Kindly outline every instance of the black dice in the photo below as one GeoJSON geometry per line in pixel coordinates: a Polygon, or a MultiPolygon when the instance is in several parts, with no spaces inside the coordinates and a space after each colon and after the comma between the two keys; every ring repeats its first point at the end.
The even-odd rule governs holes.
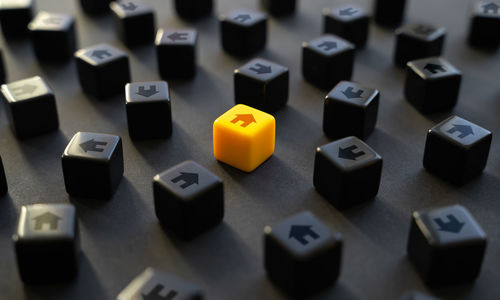
{"type": "Polygon", "coordinates": [[[0,158],[0,197],[6,194],[8,190],[7,179],[6,181],[6,176],[3,164],[1,157],[0,158]]]}
{"type": "Polygon", "coordinates": [[[104,99],[113,96],[123,94],[125,85],[130,81],[130,72],[128,56],[122,51],[108,44],[101,44],[80,50],[75,53],[76,63],[80,84],[84,92],[98,99],[104,99]]]}
{"type": "Polygon", "coordinates": [[[126,85],[126,106],[129,134],[132,139],[163,138],[169,137],[172,132],[172,127],[171,104],[168,84],[164,81],[156,82],[141,82],[131,83],[126,85]]]}
{"type": "Polygon", "coordinates": [[[414,291],[410,292],[408,292],[403,295],[400,299],[401,300],[441,300],[439,299],[434,297],[426,294],[414,291]]]}
{"type": "Polygon", "coordinates": [[[353,5],[345,5],[331,9],[323,9],[324,21],[324,27],[323,32],[325,33],[334,34],[341,37],[354,44],[358,49],[363,47],[366,45],[368,38],[370,17],[360,7],[353,5]]]}
{"type": "Polygon", "coordinates": [[[396,40],[394,56],[395,64],[402,67],[406,66],[407,62],[417,59],[441,55],[446,34],[446,30],[443,28],[436,28],[432,26],[420,24],[411,24],[402,27],[396,30],[396,40]]]}
{"type": "Polygon", "coordinates": [[[5,0],[0,2],[0,22],[4,36],[7,38],[13,38],[27,35],[28,29],[28,23],[32,20],[33,16],[33,0],[5,0]]]}
{"type": "Polygon", "coordinates": [[[113,14],[114,21],[118,36],[126,45],[131,46],[142,44],[153,43],[155,34],[155,15],[153,9],[138,0],[131,1],[127,0],[119,0],[121,1],[111,2],[110,7],[113,14]]]}
{"type": "Polygon", "coordinates": [[[103,14],[109,12],[109,5],[112,0],[80,0],[80,4],[84,12],[89,15],[98,15],[103,14]]]}
{"type": "Polygon", "coordinates": [[[292,296],[301,299],[330,286],[335,282],[340,273],[343,241],[340,234],[331,232],[331,230],[310,212],[306,211],[290,217],[275,226],[266,226],[264,230],[264,263],[267,274],[270,280],[283,291],[292,296]]]}
{"type": "Polygon", "coordinates": [[[176,11],[179,16],[185,19],[198,19],[207,16],[211,14],[213,9],[213,0],[175,0],[174,2],[176,11]]]}
{"type": "Polygon", "coordinates": [[[487,1],[476,1],[473,7],[470,27],[468,39],[469,43],[470,44],[476,47],[485,48],[498,48],[500,45],[500,36],[491,32],[500,32],[500,1],[493,1],[489,0],[487,1]]]}
{"type": "Polygon", "coordinates": [[[79,246],[79,241],[78,226],[75,207],[70,204],[33,204],[35,205],[22,206],[17,228],[13,236],[13,240],[19,273],[23,282],[30,284],[53,283],[65,282],[74,278],[77,274],[79,246]]]}
{"type": "Polygon", "coordinates": [[[3,57],[3,52],[1,48],[0,51],[0,84],[4,84],[6,81],[7,77],[6,70],[3,57]]]}
{"type": "Polygon", "coordinates": [[[336,139],[343,138],[349,136],[355,136],[363,140],[374,131],[377,119],[380,94],[378,90],[365,87],[353,82],[342,81],[334,87],[332,91],[326,96],[324,104],[323,129],[326,135],[331,138],[336,139]]]}
{"type": "Polygon", "coordinates": [[[406,72],[406,78],[404,92],[406,99],[416,108],[420,111],[425,114],[448,111],[456,105],[459,93],[462,76],[461,72],[443,58],[435,57],[408,62],[406,72]]]}
{"type": "Polygon", "coordinates": [[[290,15],[294,13],[296,9],[296,0],[261,0],[261,1],[263,8],[271,14],[278,17],[283,16],[290,15]]]}
{"type": "Polygon", "coordinates": [[[40,135],[58,129],[59,123],[55,97],[54,93],[44,80],[38,76],[2,85],[1,88],[2,96],[8,118],[12,129],[18,138],[25,138],[40,135]]]}
{"type": "Polygon", "coordinates": [[[223,49],[229,54],[240,57],[249,56],[261,50],[265,47],[267,38],[267,17],[265,14],[251,10],[247,10],[240,9],[231,12],[221,17],[221,36],[223,49]]]}
{"type": "Polygon", "coordinates": [[[222,221],[224,213],[224,208],[223,185],[221,179],[200,165],[192,161],[186,161],[155,176],[153,180],[154,203],[156,215],[164,227],[173,232],[182,238],[190,239],[218,224],[222,221]]]}
{"type": "Polygon", "coordinates": [[[480,272],[487,241],[486,235],[480,226],[465,207],[458,205],[454,205],[425,212],[417,212],[413,213],[407,248],[408,257],[425,283],[432,287],[461,283],[474,280],[480,272]]]}
{"type": "Polygon", "coordinates": [[[66,191],[72,196],[99,199],[109,199],[117,188],[122,178],[124,169],[122,143],[120,136],[96,133],[77,132],[73,137],[66,148],[62,156],[62,166],[66,191]]]}
{"type": "Polygon", "coordinates": [[[244,104],[266,112],[271,113],[286,105],[288,99],[289,81],[289,69],[277,64],[260,58],[256,58],[243,66],[235,70],[234,75],[234,84],[235,100],[236,104],[244,104]]]}
{"type": "Polygon", "coordinates": [[[302,72],[305,79],[316,86],[323,89],[332,89],[340,80],[351,80],[353,69],[355,48],[353,44],[338,37],[333,35],[324,35],[302,45],[302,72]]]}
{"type": "Polygon", "coordinates": [[[456,116],[452,116],[430,129],[427,135],[423,163],[424,167],[430,172],[450,182],[458,185],[462,185],[481,174],[486,165],[492,138],[491,132],[475,124],[456,116]]]}
{"type": "Polygon", "coordinates": [[[197,31],[192,29],[187,29],[167,30],[159,29],[155,41],[159,72],[161,77],[167,79],[188,79],[192,78],[196,75],[197,63],[196,55],[197,43],[197,31]]]}
{"type": "Polygon", "coordinates": [[[130,282],[131,283],[117,296],[117,300],[134,300],[138,299],[149,300],[203,300],[204,296],[201,290],[196,286],[170,274],[156,270],[152,268],[148,268],[130,282]]]}
{"type": "Polygon", "coordinates": [[[406,0],[375,0],[375,22],[381,26],[390,27],[396,27],[400,25],[403,21],[405,13],[406,0]]]}
{"type": "Polygon", "coordinates": [[[348,137],[317,148],[315,157],[313,182],[316,190],[338,209],[343,209],[351,207],[365,201],[372,200],[378,192],[379,188],[383,162],[381,156],[360,140],[355,137],[348,137]]]}

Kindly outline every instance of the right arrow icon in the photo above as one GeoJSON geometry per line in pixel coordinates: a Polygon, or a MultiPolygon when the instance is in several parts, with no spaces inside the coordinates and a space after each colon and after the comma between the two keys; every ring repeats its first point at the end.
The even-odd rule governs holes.
{"type": "Polygon", "coordinates": [[[439,226],[439,230],[442,231],[458,234],[462,229],[465,224],[464,222],[460,222],[454,215],[450,214],[446,216],[448,220],[448,222],[444,222],[441,218],[436,218],[434,219],[435,223],[439,226]]]}
{"type": "Polygon", "coordinates": [[[439,72],[446,72],[446,70],[442,65],[429,63],[423,68],[426,70],[427,70],[433,74],[435,74],[439,72]]]}
{"type": "Polygon", "coordinates": [[[300,243],[305,246],[305,245],[309,244],[309,242],[306,238],[306,237],[310,237],[314,240],[320,238],[320,235],[313,230],[312,226],[306,225],[293,225],[290,230],[289,237],[289,239],[294,239],[296,240],[300,243]]]}
{"type": "Polygon", "coordinates": [[[148,294],[142,294],[142,296],[143,300],[174,300],[175,298],[178,294],[178,292],[173,290],[169,291],[165,296],[161,296],[160,294],[165,287],[161,284],[157,284],[148,294]]]}
{"type": "Polygon", "coordinates": [[[338,156],[338,157],[343,159],[356,161],[358,157],[360,157],[366,154],[364,151],[355,152],[353,151],[359,148],[355,145],[352,145],[352,146],[345,148],[339,147],[338,156]]]}
{"type": "Polygon", "coordinates": [[[474,135],[474,133],[471,126],[467,125],[463,125],[453,124],[453,127],[447,131],[448,133],[453,134],[456,132],[460,132],[459,133],[458,137],[462,139],[470,135],[474,135]]]}

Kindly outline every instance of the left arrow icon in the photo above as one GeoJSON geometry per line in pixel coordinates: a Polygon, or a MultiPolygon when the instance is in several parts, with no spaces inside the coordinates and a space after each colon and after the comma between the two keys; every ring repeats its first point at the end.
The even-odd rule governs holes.
{"type": "Polygon", "coordinates": [[[95,141],[94,139],[91,139],[78,145],[86,152],[103,152],[105,148],[97,147],[100,146],[107,146],[108,143],[107,142],[95,141]]]}

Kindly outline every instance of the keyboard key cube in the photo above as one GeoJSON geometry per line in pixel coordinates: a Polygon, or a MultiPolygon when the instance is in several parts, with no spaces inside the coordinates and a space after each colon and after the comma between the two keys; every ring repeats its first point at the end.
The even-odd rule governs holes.
{"type": "Polygon", "coordinates": [[[350,80],[353,72],[354,56],[355,48],[353,44],[333,35],[325,35],[306,43],[302,43],[302,72],[305,79],[314,85],[322,89],[332,89],[339,81],[346,80],[350,80]]]}
{"type": "Polygon", "coordinates": [[[177,14],[181,17],[185,19],[192,20],[197,19],[208,16],[212,13],[213,9],[213,0],[175,0],[174,3],[177,14]]]}
{"type": "Polygon", "coordinates": [[[131,81],[129,62],[128,56],[122,51],[108,44],[101,44],[79,50],[75,54],[77,70],[80,84],[84,92],[98,99],[104,99],[113,96],[123,94],[125,85],[131,81]]]}
{"type": "Polygon", "coordinates": [[[487,243],[486,235],[480,226],[465,207],[458,205],[454,205],[423,212],[417,212],[413,213],[407,248],[408,257],[425,283],[433,287],[462,283],[473,280],[479,275],[487,243]]]}
{"type": "Polygon", "coordinates": [[[396,30],[396,40],[394,56],[395,64],[402,67],[406,66],[407,62],[423,58],[437,56],[441,55],[446,34],[445,28],[436,28],[432,26],[423,24],[412,24],[401,27],[396,30]]]}
{"type": "Polygon", "coordinates": [[[380,183],[383,161],[380,155],[363,142],[355,137],[348,137],[317,148],[314,165],[314,173],[313,180],[316,190],[322,195],[334,206],[339,209],[344,209],[349,208],[365,201],[372,200],[378,192],[380,183]]]}
{"type": "Polygon", "coordinates": [[[89,15],[100,15],[109,12],[110,8],[109,5],[112,0],[80,0],[80,5],[84,12],[89,15]]]}
{"type": "Polygon", "coordinates": [[[51,13],[42,11],[29,23],[28,27],[35,52],[35,54],[39,60],[55,62],[60,62],[69,60],[75,52],[77,43],[75,27],[75,20],[73,16],[63,14],[51,13]]]}
{"type": "Polygon", "coordinates": [[[265,47],[267,38],[267,17],[265,14],[251,10],[244,10],[240,9],[231,12],[225,15],[221,16],[221,36],[223,49],[228,53],[234,56],[241,57],[249,56],[261,50],[265,47]]]}
{"type": "Polygon", "coordinates": [[[286,105],[288,99],[289,87],[289,72],[288,68],[260,58],[256,58],[243,66],[235,70],[234,75],[234,84],[235,100],[236,104],[244,104],[266,112],[271,113],[286,105]]]}
{"type": "Polygon", "coordinates": [[[9,83],[1,86],[1,91],[6,113],[13,131],[18,138],[26,138],[41,135],[58,129],[59,123],[55,97],[54,93],[45,81],[39,76],[29,78],[9,83]]]}
{"type": "Polygon", "coordinates": [[[188,79],[192,78],[196,75],[197,63],[196,56],[198,35],[196,30],[192,29],[185,29],[167,30],[159,29],[155,41],[158,64],[159,72],[161,77],[167,79],[188,79]]]}
{"type": "Polygon", "coordinates": [[[67,193],[72,196],[79,197],[99,199],[109,199],[117,188],[122,178],[124,169],[122,143],[120,136],[96,133],[77,132],[73,137],[66,148],[62,156],[62,167],[65,185],[67,193]]]}
{"type": "Polygon", "coordinates": [[[500,31],[500,1],[483,0],[474,2],[472,11],[468,39],[469,44],[476,47],[485,48],[498,48],[500,45],[500,36],[496,34],[491,33],[500,31]]]}
{"type": "Polygon", "coordinates": [[[424,154],[423,165],[430,172],[441,178],[457,185],[461,185],[466,183],[481,174],[486,165],[490,148],[492,137],[491,132],[475,124],[456,116],[452,116],[438,124],[428,131],[424,154]]]}
{"type": "Polygon", "coordinates": [[[461,82],[462,76],[461,72],[443,58],[435,57],[408,62],[406,70],[406,78],[404,92],[406,99],[416,108],[424,114],[442,112],[451,110],[457,103],[461,82]]]}
{"type": "Polygon", "coordinates": [[[165,138],[170,136],[172,132],[172,126],[171,105],[169,89],[167,82],[162,81],[156,82],[141,82],[131,83],[126,85],[126,109],[129,134],[132,139],[165,138]]]}
{"type": "Polygon", "coordinates": [[[286,293],[296,298],[302,299],[316,292],[333,285],[340,273],[343,242],[340,234],[331,232],[331,230],[310,212],[306,211],[290,217],[275,226],[266,226],[264,230],[264,264],[269,279],[278,287],[286,293]]]}
{"type": "Polygon", "coordinates": [[[147,269],[130,282],[130,284],[117,296],[117,300],[135,300],[139,299],[148,300],[203,300],[204,298],[202,291],[194,285],[165,272],[158,271],[152,268],[147,268],[147,269]]]}
{"type": "Polygon", "coordinates": [[[6,176],[2,160],[1,156],[0,159],[0,197],[5,195],[8,191],[8,187],[7,183],[6,176]]]}
{"type": "Polygon", "coordinates": [[[75,207],[70,204],[35,204],[33,205],[22,206],[17,228],[13,236],[13,240],[19,273],[22,281],[28,284],[35,284],[58,283],[72,280],[77,274],[78,264],[79,242],[78,225],[75,207]]]}
{"type": "Polygon", "coordinates": [[[324,9],[323,12],[323,32],[327,34],[334,34],[354,44],[357,49],[363,48],[366,44],[368,39],[370,17],[360,7],[353,5],[343,5],[338,7],[330,9],[324,9]]]}
{"type": "Polygon", "coordinates": [[[355,136],[361,139],[368,137],[373,131],[375,127],[377,119],[380,94],[378,90],[365,87],[353,82],[343,81],[336,85],[330,93],[326,96],[324,104],[323,129],[326,135],[331,138],[336,139],[343,138],[349,136],[355,136]]]}
{"type": "Polygon", "coordinates": [[[190,239],[208,230],[217,225],[222,221],[224,214],[224,206],[223,183],[221,179],[214,174],[198,164],[192,161],[186,161],[155,176],[153,180],[153,188],[155,209],[156,215],[160,222],[166,229],[171,231],[182,238],[190,239]]]}
{"type": "Polygon", "coordinates": [[[238,104],[216,119],[213,126],[214,155],[217,160],[232,166],[245,172],[252,172],[265,161],[274,153],[275,143],[275,120],[273,116],[248,106],[240,104],[238,104]]]}
{"type": "Polygon", "coordinates": [[[279,17],[284,16],[290,15],[294,13],[295,13],[296,7],[296,0],[261,0],[262,5],[265,10],[268,11],[271,15],[279,17]]]}
{"type": "Polygon", "coordinates": [[[374,9],[375,13],[375,22],[381,26],[390,27],[395,27],[400,25],[403,21],[405,13],[406,4],[407,0],[376,0],[374,9]]]}
{"type": "Polygon", "coordinates": [[[118,36],[122,42],[129,46],[152,43],[154,41],[155,33],[155,14],[153,9],[142,2],[138,0],[131,1],[127,0],[122,0],[109,3],[112,12],[114,21],[118,36]]]}
{"type": "Polygon", "coordinates": [[[28,25],[33,17],[33,0],[2,0],[0,3],[0,24],[5,38],[14,38],[24,36],[28,33],[28,25]]]}

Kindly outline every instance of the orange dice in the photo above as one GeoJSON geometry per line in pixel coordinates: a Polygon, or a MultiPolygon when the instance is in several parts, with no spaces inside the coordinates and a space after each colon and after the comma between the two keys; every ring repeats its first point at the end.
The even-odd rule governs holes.
{"type": "Polygon", "coordinates": [[[232,108],[215,120],[213,130],[214,155],[216,159],[227,164],[246,172],[251,172],[259,166],[273,154],[275,146],[275,120],[273,116],[261,111],[245,105],[239,104],[232,108]]]}

